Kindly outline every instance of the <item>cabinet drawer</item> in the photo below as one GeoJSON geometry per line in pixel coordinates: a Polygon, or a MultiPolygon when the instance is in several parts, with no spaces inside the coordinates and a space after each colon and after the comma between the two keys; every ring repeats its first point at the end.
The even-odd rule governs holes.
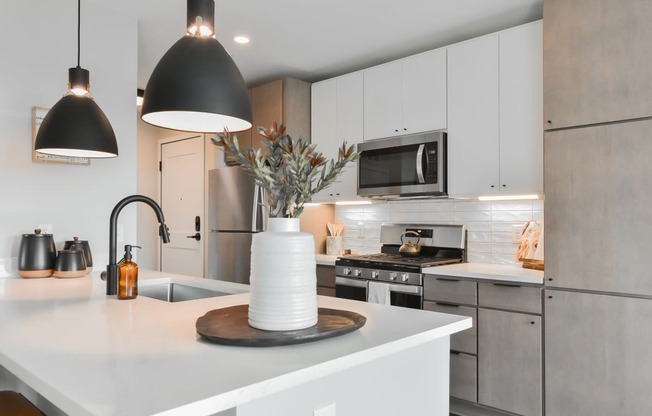
{"type": "Polygon", "coordinates": [[[450,358],[450,396],[472,402],[477,402],[477,357],[471,355],[460,353],[451,353],[450,358]]]}
{"type": "Polygon", "coordinates": [[[479,306],[519,311],[521,312],[541,314],[541,288],[529,286],[519,286],[518,284],[506,283],[478,283],[478,296],[479,306]]]}
{"type": "Polygon", "coordinates": [[[463,281],[452,278],[429,275],[424,278],[424,299],[449,303],[462,304],[477,305],[477,283],[468,281],[463,281]]]}
{"type": "Polygon", "coordinates": [[[473,327],[451,335],[450,342],[450,346],[451,350],[473,354],[477,354],[477,309],[473,307],[462,306],[442,304],[424,300],[423,305],[424,310],[446,313],[471,317],[473,322],[473,327]]]}
{"type": "Polygon", "coordinates": [[[317,294],[320,295],[325,296],[336,297],[336,289],[332,288],[318,286],[317,289],[317,294]]]}
{"type": "Polygon", "coordinates": [[[327,266],[317,265],[316,269],[317,285],[328,288],[335,288],[335,266],[327,266]]]}

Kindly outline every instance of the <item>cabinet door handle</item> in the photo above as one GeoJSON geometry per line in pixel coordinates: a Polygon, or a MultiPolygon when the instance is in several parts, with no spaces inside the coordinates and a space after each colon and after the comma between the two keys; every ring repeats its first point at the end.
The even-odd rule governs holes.
{"type": "Polygon", "coordinates": [[[497,283],[493,283],[494,286],[509,287],[515,288],[519,288],[522,286],[520,285],[513,284],[497,283]]]}
{"type": "Polygon", "coordinates": [[[451,307],[456,307],[456,308],[460,307],[460,305],[451,303],[444,302],[438,301],[434,302],[439,305],[451,307]]]}

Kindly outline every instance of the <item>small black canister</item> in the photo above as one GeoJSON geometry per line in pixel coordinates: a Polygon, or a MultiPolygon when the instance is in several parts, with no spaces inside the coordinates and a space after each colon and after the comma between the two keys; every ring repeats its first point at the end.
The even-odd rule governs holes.
{"type": "Polygon", "coordinates": [[[56,249],[52,234],[41,234],[41,229],[36,229],[34,234],[23,234],[20,245],[18,260],[18,273],[21,277],[28,278],[39,278],[51,276],[54,272],[56,257],[56,249]]]}
{"type": "Polygon", "coordinates": [[[90,273],[93,268],[92,256],[90,246],[88,241],[84,240],[80,240],[75,236],[72,241],[65,241],[64,250],[68,250],[73,249],[81,250],[84,252],[84,256],[86,265],[86,273],[90,273]]]}

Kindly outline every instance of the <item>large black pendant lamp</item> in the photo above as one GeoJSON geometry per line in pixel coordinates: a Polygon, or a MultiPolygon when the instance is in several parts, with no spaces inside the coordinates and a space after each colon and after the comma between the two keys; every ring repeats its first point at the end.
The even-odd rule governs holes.
{"type": "Polygon", "coordinates": [[[77,67],[69,69],[69,79],[68,90],[65,96],[61,99],[48,111],[39,128],[35,142],[35,151],[42,153],[63,156],[97,158],[106,158],[118,156],[118,148],[114,132],[108,119],[90,95],[89,78],[89,71],[80,67],[80,0],[78,0],[78,27],[77,36],[78,42],[77,67]]]}
{"type": "Polygon", "coordinates": [[[231,57],[215,37],[214,17],[215,13],[215,4],[213,0],[187,0],[187,33],[168,50],[154,69],[145,89],[142,110],[142,120],[150,124],[176,130],[198,132],[218,132],[227,129],[231,131],[239,131],[251,128],[252,115],[251,106],[246,86],[240,72],[231,57]]]}

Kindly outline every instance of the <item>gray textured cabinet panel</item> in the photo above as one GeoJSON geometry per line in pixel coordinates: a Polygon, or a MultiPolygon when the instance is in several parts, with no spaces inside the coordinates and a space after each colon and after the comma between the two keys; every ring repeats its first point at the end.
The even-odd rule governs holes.
{"type": "Polygon", "coordinates": [[[652,229],[652,173],[650,157],[652,153],[652,121],[648,120],[545,133],[545,218],[546,260],[545,282],[548,287],[574,288],[598,291],[652,295],[652,281],[648,262],[652,229]]]}
{"type": "Polygon", "coordinates": [[[451,353],[450,358],[450,396],[473,402],[477,401],[477,356],[460,353],[451,353]]]}
{"type": "Polygon", "coordinates": [[[642,416],[652,414],[652,300],[573,292],[545,290],[545,308],[546,414],[553,416],[611,416],[615,415],[642,416]]]}
{"type": "Polygon", "coordinates": [[[454,305],[440,304],[435,302],[425,301],[423,303],[423,308],[426,310],[470,317],[472,318],[472,327],[457,333],[451,335],[450,340],[450,346],[451,350],[473,354],[477,354],[477,309],[473,307],[460,306],[454,305]]]}
{"type": "Polygon", "coordinates": [[[317,289],[317,294],[319,295],[330,296],[335,297],[335,267],[326,265],[316,265],[317,289]]]}
{"type": "Polygon", "coordinates": [[[515,310],[521,312],[541,314],[541,287],[522,286],[517,283],[486,283],[482,282],[478,284],[478,305],[481,307],[488,307],[502,309],[515,310]]]}
{"type": "Polygon", "coordinates": [[[544,35],[544,123],[547,128],[560,128],[652,116],[652,34],[652,2],[645,0],[545,0],[543,9],[544,35]]]}
{"type": "Polygon", "coordinates": [[[478,316],[478,403],[527,416],[536,416],[542,414],[542,370],[541,317],[532,315],[479,308],[478,316]]]}
{"type": "Polygon", "coordinates": [[[433,275],[427,275],[424,279],[424,300],[439,301],[449,303],[460,304],[477,305],[477,283],[474,282],[458,280],[454,278],[444,277],[440,277],[433,275]]]}

